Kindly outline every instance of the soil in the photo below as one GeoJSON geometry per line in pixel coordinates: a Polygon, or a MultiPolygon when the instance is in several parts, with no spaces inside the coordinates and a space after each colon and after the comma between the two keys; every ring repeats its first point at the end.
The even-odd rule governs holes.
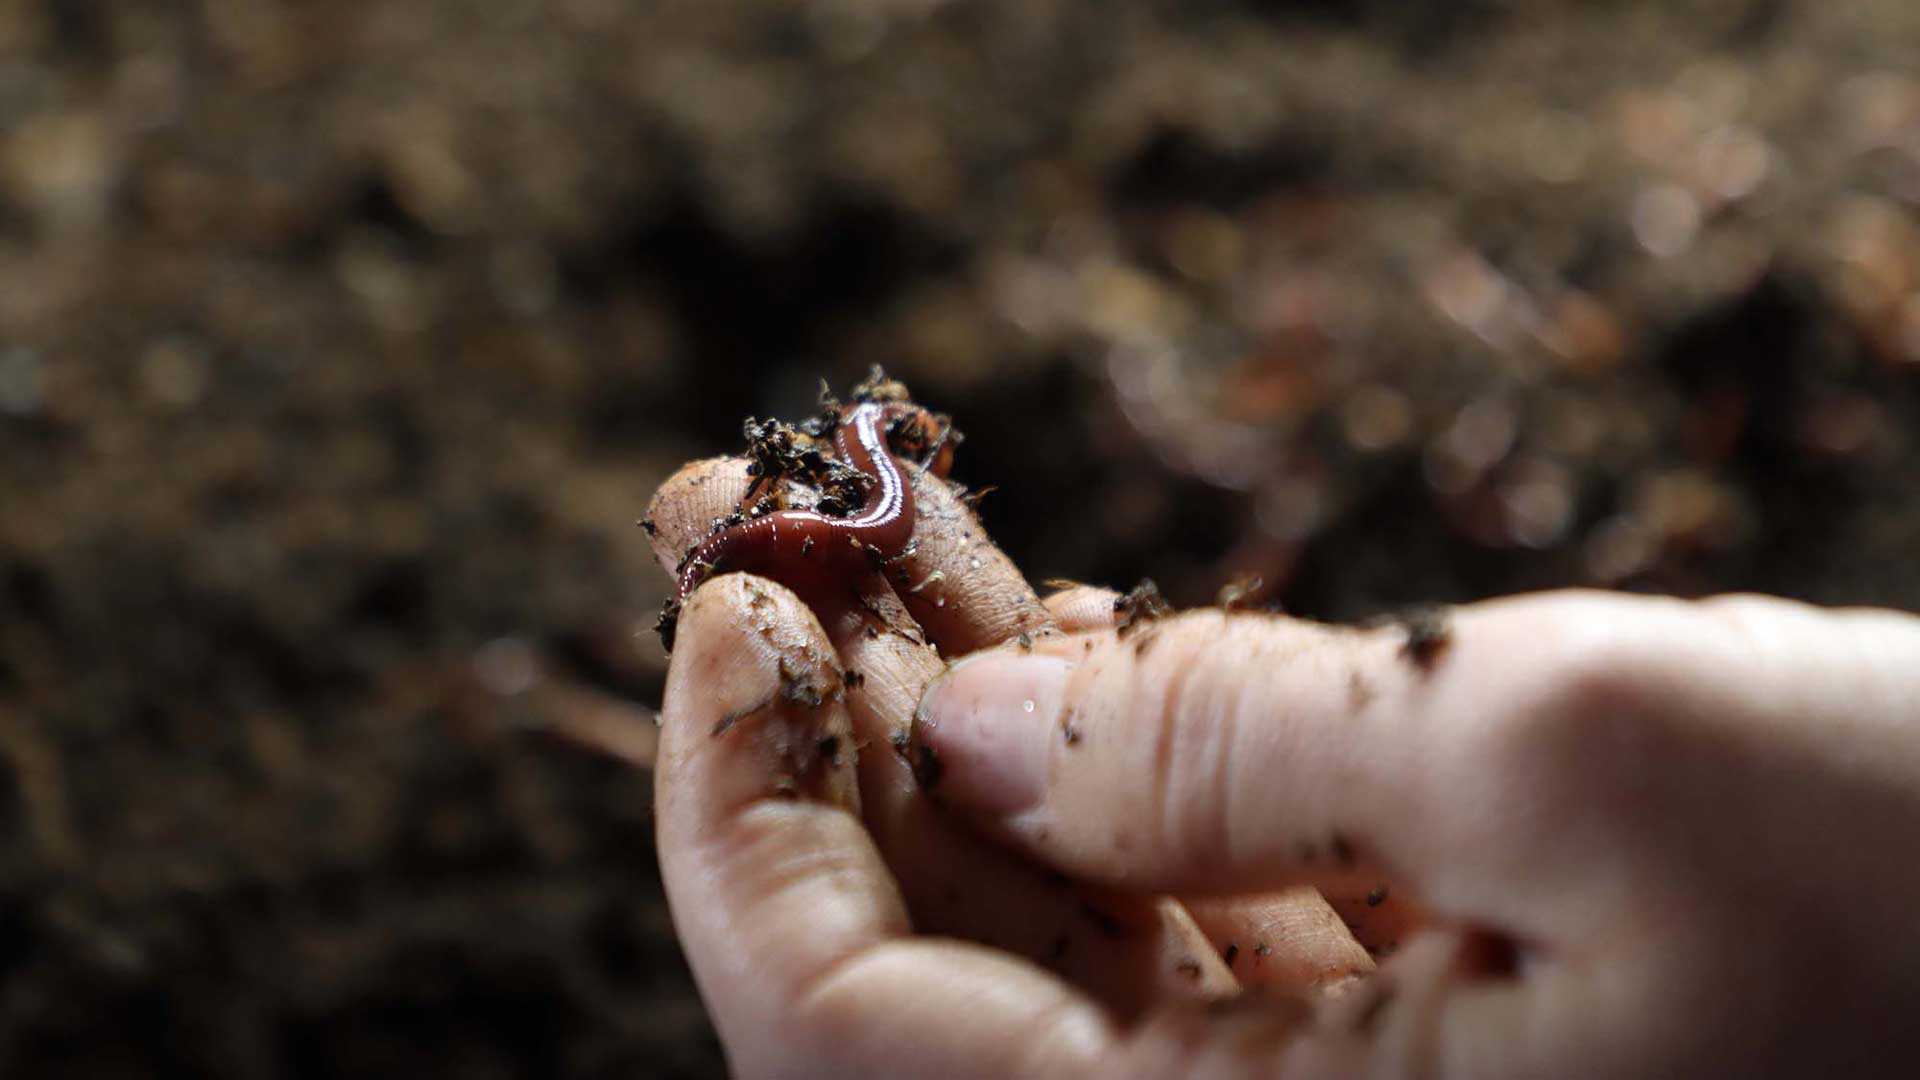
{"type": "Polygon", "coordinates": [[[1752,588],[1824,601],[1920,606],[1920,55],[1920,9],[1904,0],[1620,2],[840,0],[622,4],[607,0],[12,0],[0,4],[0,1066],[5,1076],[712,1075],[720,1054],[674,942],[654,863],[646,761],[665,660],[648,629],[669,585],[634,523],[653,487],[684,459],[739,448],[742,416],[808,415],[822,378],[845,387],[879,361],[967,432],[955,476],[983,488],[986,523],[1036,580],[1159,581],[1174,603],[1204,603],[1233,581],[1236,601],[1332,620],[1568,583],[1686,593],[1752,588]]]}

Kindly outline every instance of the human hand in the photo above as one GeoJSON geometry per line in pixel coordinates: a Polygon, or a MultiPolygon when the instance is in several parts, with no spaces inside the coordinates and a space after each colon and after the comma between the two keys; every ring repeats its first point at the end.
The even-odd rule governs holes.
{"type": "Polygon", "coordinates": [[[1920,848],[1920,619],[1883,611],[1826,611],[1756,596],[1687,601],[1557,592],[1457,608],[1448,638],[1410,654],[1399,632],[1328,628],[1276,617],[1197,611],[1144,627],[1061,638],[964,659],[926,692],[916,736],[943,764],[937,796],[1035,860],[1085,880],[1179,893],[1242,892],[1310,881],[1336,891],[1383,880],[1393,895],[1417,897],[1425,925],[1363,990],[1326,1004],[1313,1016],[1247,1014],[1075,1038],[1115,1072],[1623,1076],[1910,1073],[1920,1044],[1920,848]]]}
{"type": "MultiPolygon", "coordinates": [[[[669,684],[658,776],[661,859],[682,938],[734,1064],[745,1073],[1124,1073],[1447,1071],[1488,1074],[1799,1070],[1814,1062],[1899,1067],[1903,1019],[1914,1012],[1915,933],[1902,921],[1920,888],[1900,852],[1917,821],[1920,632],[1911,617],[1827,612],[1750,598],[1696,605],[1585,594],[1531,597],[1460,609],[1444,648],[1406,656],[1399,630],[1351,631],[1256,615],[1190,614],[1148,626],[1059,636],[1111,616],[1110,594],[1078,589],[1042,608],[962,506],[921,486],[916,554],[840,595],[795,596],[770,581],[734,574],[704,585],[686,609],[669,684]],[[1376,977],[1345,996],[1223,999],[1241,977],[1306,992],[1370,970],[1363,954],[1305,882],[1363,910],[1362,938],[1390,945],[1396,923],[1426,926],[1376,977]],[[943,765],[934,808],[889,746],[946,656],[1026,633],[1031,641],[963,662],[926,697],[920,736],[943,765]],[[1014,667],[1049,664],[1069,674],[1052,698],[1014,667]],[[1019,711],[979,726],[986,687],[1011,694],[1019,711]],[[955,826],[970,817],[1033,861],[1012,858],[955,826]],[[1038,763],[1038,801],[1025,808],[1014,780],[1038,763]],[[1232,974],[1209,949],[1242,944],[1232,974]],[[1038,863],[1111,888],[1090,893],[1038,863]]],[[[692,465],[656,499],[657,549],[667,565],[745,490],[740,462],[692,465]]]]}

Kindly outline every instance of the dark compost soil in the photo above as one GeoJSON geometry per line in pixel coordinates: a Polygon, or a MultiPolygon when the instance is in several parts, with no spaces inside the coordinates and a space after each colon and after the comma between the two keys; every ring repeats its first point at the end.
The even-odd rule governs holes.
{"type": "Polygon", "coordinates": [[[16,0],[0,4],[0,1074],[10,1076],[692,1075],[718,1070],[718,1051],[674,943],[654,864],[647,776],[565,737],[582,725],[644,760],[665,662],[647,628],[668,586],[633,523],[652,487],[683,459],[737,447],[744,414],[805,416],[822,376],[843,387],[880,361],[968,432],[956,475],[987,486],[986,520],[1036,579],[1157,580],[1175,603],[1206,602],[1231,581],[1235,599],[1332,619],[1574,582],[1685,593],[1754,588],[1832,602],[1920,603],[1920,81],[1920,8],[1905,1],[1554,2],[874,0],[618,3],[613,0],[16,0]]]}

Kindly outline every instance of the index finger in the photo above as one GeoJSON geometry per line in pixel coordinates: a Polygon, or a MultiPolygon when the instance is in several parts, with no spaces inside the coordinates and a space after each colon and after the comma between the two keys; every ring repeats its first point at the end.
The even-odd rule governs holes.
{"type": "Polygon", "coordinates": [[[957,657],[1016,638],[1051,632],[1055,624],[1052,616],[1013,561],[992,541],[969,502],[942,479],[927,473],[914,478],[916,516],[911,542],[899,560],[888,568],[888,581],[944,657],[957,657]]]}
{"type": "Polygon", "coordinates": [[[983,1069],[1051,1075],[1087,1073],[1112,1039],[1106,1022],[1093,1002],[1028,963],[958,942],[915,940],[900,891],[858,817],[854,742],[841,669],[821,627],[792,593],[763,579],[734,575],[710,582],[695,594],[684,613],[685,631],[665,695],[657,786],[659,849],[673,916],[707,1004],[738,1069],[755,1076],[825,1070],[877,1075],[900,1070],[954,1074],[983,1069]]]}

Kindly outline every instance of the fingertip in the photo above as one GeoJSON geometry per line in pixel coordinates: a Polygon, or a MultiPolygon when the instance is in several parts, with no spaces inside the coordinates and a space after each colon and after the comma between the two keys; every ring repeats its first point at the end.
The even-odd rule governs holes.
{"type": "Polygon", "coordinates": [[[732,514],[752,482],[744,458],[717,457],[688,462],[661,484],[652,497],[642,523],[656,558],[665,571],[672,573],[688,550],[711,533],[714,520],[732,514]]]}
{"type": "Polygon", "coordinates": [[[1115,604],[1122,594],[1104,587],[1075,583],[1064,583],[1065,587],[1051,593],[1042,599],[1043,606],[1063,631],[1072,632],[1108,629],[1116,623],[1115,604]]]}
{"type": "Polygon", "coordinates": [[[884,575],[918,623],[946,655],[963,655],[1021,635],[1036,635],[1052,630],[1052,620],[1017,567],[994,543],[971,508],[945,482],[934,476],[917,476],[914,485],[916,513],[911,542],[900,558],[889,566],[884,575]]]}
{"type": "MultiPolygon", "coordinates": [[[[663,704],[661,795],[664,810],[696,797],[700,810],[688,827],[698,832],[718,817],[760,797],[801,797],[858,811],[850,722],[844,702],[845,677],[834,651],[811,611],[782,585],[751,575],[735,574],[713,579],[694,593],[681,614],[679,643],[669,669],[663,704]]],[[[680,824],[680,817],[663,813],[663,827],[680,824]]]]}
{"type": "Polygon", "coordinates": [[[1293,993],[1320,992],[1375,971],[1374,961],[1327,899],[1313,886],[1300,886],[1278,892],[1249,895],[1188,898],[1184,901],[1194,920],[1222,951],[1222,957],[1237,979],[1246,987],[1270,987],[1293,993]]]}
{"type": "Polygon", "coordinates": [[[1062,713],[1068,680],[1075,668],[1071,660],[1015,648],[1003,648],[976,654],[953,665],[928,685],[915,712],[913,741],[922,785],[976,813],[1007,818],[1038,805],[1045,798],[1054,722],[1062,713]]]}
{"type": "Polygon", "coordinates": [[[663,710],[660,762],[655,781],[659,856],[674,922],[716,1024],[731,1046],[750,1045],[786,1016],[801,989],[851,955],[911,931],[899,889],[860,821],[855,748],[839,662],[818,623],[797,597],[773,581],[736,573],[714,579],[696,591],[683,612],[683,638],[670,666],[663,710]]]}

